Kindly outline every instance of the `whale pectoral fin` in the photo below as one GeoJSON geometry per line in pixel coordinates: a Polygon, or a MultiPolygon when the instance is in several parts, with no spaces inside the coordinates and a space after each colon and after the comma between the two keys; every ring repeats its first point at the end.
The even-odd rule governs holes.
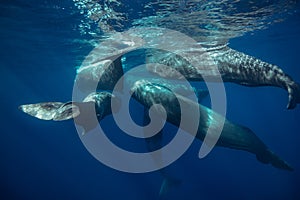
{"type": "MultiPolygon", "coordinates": [[[[166,195],[174,188],[180,185],[181,181],[181,180],[175,178],[168,175],[167,171],[164,169],[160,169],[159,171],[163,177],[163,181],[161,185],[159,193],[159,197],[160,199],[164,197],[166,195]]],[[[162,143],[163,131],[161,130],[160,132],[153,136],[149,138],[145,138],[147,146],[148,151],[155,151],[162,148],[162,143]]],[[[162,163],[162,159],[163,159],[162,155],[159,155],[161,156],[153,157],[154,163],[155,161],[158,165],[162,163]]]]}
{"type": "MultiPolygon", "coordinates": [[[[166,173],[165,169],[160,169],[159,171],[163,177],[163,181],[160,188],[159,195],[159,199],[163,199],[165,195],[167,195],[170,190],[175,187],[179,185],[181,182],[180,180],[173,177],[172,177],[166,173]]],[[[145,138],[147,149],[150,153],[151,152],[161,149],[163,146],[162,142],[163,138],[163,130],[160,130],[158,133],[151,137],[147,137],[145,138]]],[[[150,121],[148,110],[147,108],[144,108],[143,125],[147,125],[150,121]]],[[[162,160],[163,158],[162,154],[158,154],[158,156],[153,156],[153,159],[155,163],[159,166],[162,164],[162,160]]],[[[147,136],[147,133],[145,133],[145,136],[147,136]]]]}
{"type": "MultiPolygon", "coordinates": [[[[153,136],[149,137],[147,137],[148,133],[147,132],[143,133],[145,134],[145,139],[147,150],[150,152],[155,151],[161,148],[162,148],[163,130],[161,130],[153,136]]],[[[148,125],[150,123],[150,119],[148,109],[146,108],[144,108],[143,119],[143,123],[144,125],[148,125]]],[[[160,162],[162,158],[160,156],[159,160],[155,160],[156,162],[160,162]]],[[[148,129],[144,129],[145,132],[148,129]]],[[[153,159],[155,159],[154,157],[153,159]]]]}
{"type": "Polygon", "coordinates": [[[18,106],[21,111],[39,119],[45,120],[49,120],[60,121],[70,119],[75,117],[79,115],[79,111],[78,107],[71,102],[66,103],[58,102],[43,102],[45,103],[30,104],[18,106]]]}
{"type": "Polygon", "coordinates": [[[289,96],[289,101],[287,107],[287,109],[292,109],[296,107],[296,105],[300,103],[300,88],[299,83],[292,82],[294,83],[292,84],[287,86],[287,88],[289,96]]]}

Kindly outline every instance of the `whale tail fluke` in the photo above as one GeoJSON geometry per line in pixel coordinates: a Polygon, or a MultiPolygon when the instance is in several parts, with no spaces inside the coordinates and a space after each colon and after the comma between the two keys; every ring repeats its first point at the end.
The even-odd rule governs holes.
{"type": "Polygon", "coordinates": [[[293,171],[293,169],[287,162],[283,160],[278,156],[274,153],[268,149],[266,149],[266,151],[262,154],[257,154],[256,156],[259,161],[265,164],[269,164],[269,163],[275,167],[281,169],[291,171],[293,171]]]}
{"type": "Polygon", "coordinates": [[[287,109],[291,109],[295,108],[297,104],[300,104],[300,87],[299,83],[293,83],[293,84],[288,86],[289,100],[289,102],[287,106],[287,109]]]}

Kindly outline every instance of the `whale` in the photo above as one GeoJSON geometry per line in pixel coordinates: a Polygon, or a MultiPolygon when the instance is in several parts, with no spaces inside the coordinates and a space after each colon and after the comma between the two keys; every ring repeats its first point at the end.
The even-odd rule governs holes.
{"type": "Polygon", "coordinates": [[[154,65],[149,65],[149,71],[153,72],[161,77],[173,79],[172,71],[176,70],[182,74],[184,78],[190,81],[212,81],[210,82],[218,81],[229,82],[249,87],[270,86],[281,88],[288,92],[288,102],[287,109],[292,109],[296,107],[296,105],[300,103],[300,88],[298,83],[296,82],[278,66],[273,64],[268,63],[254,57],[235,50],[225,45],[218,45],[220,46],[209,47],[211,46],[204,47],[202,45],[202,50],[195,53],[195,49],[189,50],[185,50],[185,55],[193,55],[188,57],[188,60],[184,59],[177,55],[170,53],[154,53],[150,57],[149,62],[155,62],[160,64],[170,66],[162,70],[154,65]],[[209,59],[203,59],[201,56],[209,57],[209,59]],[[193,66],[192,63],[199,63],[199,65],[193,66]],[[211,67],[212,63],[217,67],[211,67]],[[222,79],[218,79],[220,75],[222,79]],[[204,48],[204,53],[202,53],[204,48]]]}
{"type": "MultiPolygon", "coordinates": [[[[175,95],[172,91],[165,86],[145,80],[138,80],[131,89],[132,97],[140,103],[146,108],[150,108],[153,104],[161,104],[167,113],[167,117],[166,121],[178,127],[180,126],[181,112],[179,103],[177,98],[180,98],[182,102],[184,102],[189,109],[199,109],[200,116],[196,138],[203,141],[207,133],[209,126],[213,126],[213,129],[217,129],[221,126],[220,121],[224,121],[224,117],[209,108],[191,100],[179,94],[175,95]]],[[[47,102],[23,105],[19,107],[20,110],[34,117],[44,120],[50,120],[61,121],[74,118],[74,119],[78,125],[85,124],[86,133],[96,127],[98,122],[92,122],[86,126],[89,115],[91,110],[95,110],[99,121],[118,110],[112,110],[111,101],[115,101],[117,106],[120,102],[119,98],[106,90],[101,92],[94,92],[90,94],[81,102],[68,102],[64,103],[60,102],[47,102]]],[[[270,164],[275,167],[284,170],[293,171],[292,167],[269,149],[259,137],[249,128],[232,122],[225,118],[225,123],[222,129],[221,135],[216,144],[218,146],[245,151],[254,154],[259,162],[266,164],[270,164]]]]}
{"type": "Polygon", "coordinates": [[[157,30],[147,29],[148,33],[143,29],[132,29],[125,33],[120,33],[114,34],[104,40],[86,57],[81,66],[77,71],[77,75],[75,81],[79,89],[88,93],[98,90],[112,90],[117,82],[124,74],[127,70],[122,60],[135,60],[127,54],[140,48],[146,48],[146,51],[137,53],[137,55],[140,59],[145,58],[145,63],[153,63],[147,67],[148,71],[158,76],[167,79],[185,79],[189,81],[222,82],[228,82],[250,87],[269,86],[281,88],[288,92],[288,100],[287,109],[294,109],[300,102],[300,88],[298,83],[296,82],[277,65],[271,64],[254,57],[235,50],[229,47],[227,43],[223,44],[213,45],[197,43],[194,41],[186,41],[182,42],[175,40],[177,36],[166,36],[156,37],[157,30]],[[162,46],[168,46],[170,41],[172,41],[172,49],[167,50],[159,49],[162,46]],[[181,76],[177,76],[179,71],[181,76]],[[165,40],[164,37],[170,37],[165,40]]]}
{"type": "MultiPolygon", "coordinates": [[[[187,88],[181,84],[174,85],[166,84],[165,80],[169,79],[195,81],[230,82],[246,86],[273,86],[285,89],[288,93],[289,98],[287,108],[292,110],[300,101],[300,94],[299,85],[279,67],[232,49],[226,45],[213,46],[193,44],[193,49],[181,47],[177,53],[148,48],[141,56],[146,57],[146,62],[155,64],[147,65],[148,72],[164,80],[157,81],[145,80],[143,76],[131,77],[123,83],[127,85],[129,80],[134,85],[131,89],[132,96],[138,102],[144,106],[146,110],[155,104],[161,104],[167,110],[167,122],[179,127],[181,114],[178,103],[177,97],[192,110],[199,109],[200,116],[196,138],[203,141],[206,136],[208,128],[220,129],[221,122],[226,121],[216,145],[222,147],[245,151],[254,154],[259,162],[270,165],[283,170],[293,171],[292,167],[269,149],[259,137],[249,128],[232,122],[200,103],[201,95],[207,95],[207,92],[194,88],[187,88]],[[192,93],[196,93],[199,102],[194,102],[185,97],[192,93]],[[180,94],[173,95],[178,90],[180,94]]],[[[77,72],[75,83],[79,89],[88,94],[84,100],[79,102],[46,102],[19,106],[20,110],[38,119],[60,121],[74,119],[77,125],[82,125],[84,130],[83,134],[87,133],[96,127],[100,121],[117,110],[111,110],[111,102],[115,102],[115,106],[120,104],[120,99],[112,93],[116,84],[128,69],[124,65],[123,60],[128,57],[128,53],[142,46],[140,38],[129,34],[125,35],[121,34],[118,38],[111,37],[92,51],[86,58],[77,72]],[[95,111],[98,121],[93,120],[90,114],[95,111]]],[[[160,148],[162,136],[167,133],[162,131],[150,138],[145,138],[147,149],[153,151],[160,148]]],[[[165,177],[159,194],[164,194],[168,188],[177,185],[180,181],[169,176],[161,169],[161,173],[165,177]]],[[[143,116],[145,124],[149,121],[144,110],[143,116]]]]}
{"type": "MultiPolygon", "coordinates": [[[[153,104],[161,104],[167,113],[167,119],[166,121],[178,127],[180,126],[181,111],[177,101],[179,97],[183,103],[192,110],[199,109],[200,116],[197,133],[193,136],[202,141],[203,141],[207,133],[208,128],[212,126],[212,129],[219,129],[221,125],[220,123],[224,121],[224,117],[210,109],[179,94],[174,95],[170,88],[172,86],[173,91],[185,89],[180,84],[178,89],[175,85],[169,85],[165,83],[159,84],[156,82],[154,83],[148,80],[138,80],[133,85],[131,92],[133,98],[144,106],[144,112],[141,114],[144,120],[144,125],[148,124],[150,120],[148,110],[153,104]]],[[[112,101],[116,106],[120,105],[120,99],[109,91],[103,91],[101,92],[94,92],[90,94],[81,102],[46,102],[34,104],[21,105],[19,109],[28,114],[39,119],[46,120],[62,121],[74,118],[74,121],[84,129],[83,134],[87,134],[97,126],[101,120],[119,110],[110,108],[112,101]],[[90,113],[96,113],[98,121],[93,118],[90,113]]],[[[233,123],[226,119],[219,139],[216,144],[217,146],[250,152],[255,155],[258,161],[265,164],[270,164],[279,169],[293,171],[292,167],[269,149],[252,130],[244,126],[233,123]]],[[[162,198],[173,188],[180,185],[181,181],[163,168],[158,171],[163,178],[158,197],[162,198]]],[[[158,133],[151,137],[145,138],[146,146],[149,152],[162,148],[162,136],[168,133],[161,129],[158,133]]],[[[208,93],[200,90],[198,99],[205,97],[208,93]]],[[[163,156],[161,155],[152,160],[159,163],[163,156]]],[[[188,90],[187,94],[192,92],[188,90]]]]}
{"type": "MultiPolygon", "coordinates": [[[[200,115],[198,130],[196,136],[197,139],[203,141],[209,126],[213,126],[213,129],[217,130],[220,125],[219,121],[222,121],[224,117],[209,108],[198,103],[191,101],[187,98],[178,94],[176,95],[170,90],[164,86],[146,81],[141,80],[136,83],[132,90],[133,97],[144,106],[149,108],[155,104],[161,104],[166,111],[167,115],[167,121],[175,126],[179,127],[180,123],[180,117],[181,115],[180,106],[177,98],[180,98],[191,110],[195,109],[199,109],[200,115]],[[147,88],[147,92],[145,92],[145,87],[147,88]]],[[[223,147],[250,152],[255,155],[258,161],[265,164],[270,164],[276,168],[291,171],[294,169],[289,164],[280,158],[270,150],[256,134],[249,128],[232,122],[225,118],[225,123],[222,129],[221,135],[216,145],[223,147]]]]}

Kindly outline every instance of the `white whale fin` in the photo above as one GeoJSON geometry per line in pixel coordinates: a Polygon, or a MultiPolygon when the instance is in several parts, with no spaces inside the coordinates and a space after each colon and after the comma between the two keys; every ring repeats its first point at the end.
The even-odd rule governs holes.
{"type": "Polygon", "coordinates": [[[66,120],[77,117],[80,114],[79,109],[76,105],[71,102],[64,103],[60,102],[45,102],[43,103],[31,104],[23,105],[19,106],[19,109],[25,113],[42,120],[48,120],[61,121],[66,120]]]}

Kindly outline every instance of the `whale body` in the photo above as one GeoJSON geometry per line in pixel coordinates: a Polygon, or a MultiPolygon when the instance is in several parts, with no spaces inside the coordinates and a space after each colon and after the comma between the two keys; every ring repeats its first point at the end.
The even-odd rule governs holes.
{"type": "MultiPolygon", "coordinates": [[[[186,98],[178,94],[175,96],[169,89],[164,86],[145,81],[138,81],[135,85],[132,90],[134,98],[143,105],[149,108],[154,104],[161,104],[167,112],[167,121],[178,127],[179,127],[181,118],[180,119],[181,113],[180,106],[177,98],[180,98],[191,110],[195,109],[199,109],[200,113],[200,117],[198,129],[196,136],[196,138],[203,141],[209,127],[213,125],[212,129],[217,129],[222,125],[218,122],[223,121],[224,117],[205,106],[202,105],[196,102],[193,102],[186,98]],[[147,88],[147,92],[145,92],[145,87],[147,88]]],[[[275,167],[278,168],[291,171],[293,170],[291,166],[276,155],[265,145],[251,129],[231,122],[225,118],[225,122],[220,137],[216,145],[228,148],[239,150],[247,151],[256,155],[257,160],[263,163],[269,163],[275,167]]]]}
{"type": "MultiPolygon", "coordinates": [[[[189,109],[199,109],[200,113],[200,118],[196,138],[203,141],[204,137],[206,136],[208,127],[213,125],[213,128],[217,129],[221,126],[220,121],[224,121],[224,117],[210,109],[196,102],[194,102],[181,95],[175,95],[165,86],[143,80],[135,82],[137,83],[131,89],[133,98],[147,108],[149,108],[154,104],[161,104],[167,112],[167,122],[179,127],[181,118],[181,112],[177,97],[180,98],[189,109]]],[[[97,124],[99,122],[87,123],[91,109],[95,110],[99,121],[100,121],[107,116],[112,114],[111,101],[114,101],[118,103],[118,98],[109,92],[108,91],[91,93],[83,102],[69,102],[65,103],[57,102],[50,102],[24,105],[20,106],[20,110],[30,115],[40,119],[61,121],[73,118],[79,125],[84,124],[86,131],[93,129],[97,124]]],[[[270,164],[277,168],[292,171],[292,167],[286,162],[273,153],[258,137],[255,133],[248,128],[231,122],[226,119],[220,137],[215,145],[233,149],[246,151],[256,155],[257,160],[263,163],[270,164]]]]}
{"type": "Polygon", "coordinates": [[[241,85],[253,87],[262,86],[272,86],[284,89],[288,92],[288,102],[287,109],[294,109],[299,102],[300,104],[300,88],[298,83],[297,83],[278,66],[265,62],[252,56],[250,56],[232,49],[226,45],[222,45],[215,47],[202,47],[201,51],[195,51],[195,49],[189,50],[185,50],[185,55],[189,55],[188,60],[183,59],[179,56],[172,53],[153,53],[148,62],[154,62],[171,67],[160,71],[159,67],[155,67],[147,68],[152,72],[164,78],[173,78],[172,70],[174,69],[182,74],[188,81],[219,81],[235,83],[241,85]],[[200,63],[197,65],[192,65],[192,63],[200,63]]]}
{"type": "Polygon", "coordinates": [[[254,87],[261,86],[272,86],[282,88],[288,92],[288,109],[294,109],[300,102],[300,88],[298,83],[297,83],[279,67],[233,49],[226,44],[214,46],[215,45],[202,44],[192,41],[186,41],[182,42],[175,39],[182,36],[174,34],[170,36],[162,31],[161,35],[157,37],[157,30],[149,29],[145,30],[136,28],[124,33],[120,33],[114,34],[104,40],[86,57],[81,66],[77,71],[77,76],[75,82],[82,91],[92,92],[96,90],[112,90],[117,82],[124,74],[124,68],[122,58],[126,58],[128,53],[140,48],[146,48],[146,51],[138,55],[140,59],[145,58],[146,63],[153,63],[147,67],[148,71],[160,77],[168,79],[181,79],[185,78],[189,81],[230,82],[246,86],[254,87]],[[169,46],[173,45],[171,49],[162,51],[161,46],[169,46]],[[182,77],[178,76],[179,71],[182,77]]]}

